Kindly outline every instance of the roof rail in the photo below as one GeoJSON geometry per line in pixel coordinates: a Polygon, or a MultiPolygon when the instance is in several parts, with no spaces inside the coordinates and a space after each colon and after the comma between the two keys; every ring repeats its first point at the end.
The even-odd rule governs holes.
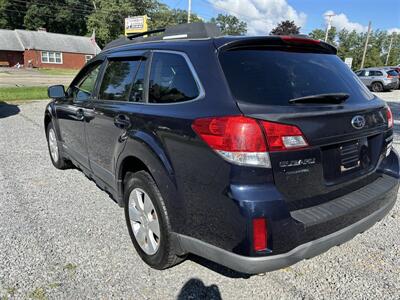
{"type": "Polygon", "coordinates": [[[199,22],[197,23],[181,24],[174,26],[152,30],[146,32],[128,35],[115,40],[109,43],[105,46],[103,50],[105,50],[119,46],[135,43],[145,42],[166,40],[187,39],[193,39],[210,38],[222,36],[222,34],[220,30],[215,24],[199,22]],[[156,33],[163,33],[159,35],[152,35],[156,33]]]}
{"type": "Polygon", "coordinates": [[[157,29],[144,32],[140,33],[136,33],[130,34],[127,35],[127,38],[132,40],[133,39],[139,37],[156,33],[164,32],[167,29],[163,28],[159,28],[161,29],[157,29]]]}

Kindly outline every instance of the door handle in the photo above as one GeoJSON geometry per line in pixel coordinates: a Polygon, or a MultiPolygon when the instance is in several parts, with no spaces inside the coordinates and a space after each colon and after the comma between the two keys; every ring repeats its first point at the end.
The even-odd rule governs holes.
{"type": "Polygon", "coordinates": [[[78,109],[76,112],[76,118],[79,120],[83,120],[84,118],[84,113],[83,109],[78,109]]]}
{"type": "Polygon", "coordinates": [[[115,126],[121,129],[127,129],[131,124],[131,123],[128,116],[120,114],[122,115],[118,115],[114,118],[114,122],[115,126]]]}

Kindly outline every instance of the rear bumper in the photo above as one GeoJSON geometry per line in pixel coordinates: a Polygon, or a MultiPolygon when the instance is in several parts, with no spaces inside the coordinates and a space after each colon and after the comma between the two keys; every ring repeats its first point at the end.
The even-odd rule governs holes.
{"type": "Polygon", "coordinates": [[[396,89],[398,86],[399,82],[397,81],[392,81],[394,82],[389,82],[384,84],[384,88],[387,89],[396,89]]]}
{"type": "Polygon", "coordinates": [[[242,273],[254,274],[271,271],[286,267],[304,259],[307,259],[322,253],[334,246],[339,245],[350,240],[356,235],[365,231],[383,218],[392,208],[396,202],[399,185],[399,178],[388,172],[383,172],[382,177],[372,184],[339,198],[333,200],[323,205],[311,208],[309,212],[302,210],[292,215],[293,220],[303,227],[308,237],[315,235],[319,237],[300,244],[288,251],[280,254],[253,257],[240,255],[215,246],[197,239],[183,235],[178,235],[181,247],[184,251],[198,255],[242,273]],[[335,228],[331,221],[346,220],[352,220],[354,213],[358,214],[366,208],[373,208],[373,211],[369,210],[365,217],[357,220],[338,230],[321,236],[324,227],[335,228]]]}
{"type": "MultiPolygon", "coordinates": [[[[385,205],[366,217],[342,229],[317,239],[300,245],[286,253],[276,255],[259,257],[249,257],[240,255],[233,253],[196,239],[183,235],[179,235],[180,244],[185,251],[198,255],[242,273],[254,274],[272,271],[286,267],[296,263],[304,259],[308,259],[320,254],[330,249],[331,247],[342,244],[350,240],[359,233],[361,233],[368,229],[383,218],[392,208],[396,201],[396,197],[397,193],[392,192],[398,190],[399,184],[398,179],[391,177],[393,185],[384,197],[389,198],[385,205]]],[[[379,200],[383,200],[381,196],[379,200]]]]}

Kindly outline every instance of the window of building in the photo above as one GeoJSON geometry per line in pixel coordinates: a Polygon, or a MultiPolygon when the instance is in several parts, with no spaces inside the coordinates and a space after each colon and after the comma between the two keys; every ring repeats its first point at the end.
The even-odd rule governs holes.
{"type": "Polygon", "coordinates": [[[93,55],[85,55],[85,62],[87,62],[93,58],[93,55]]]}
{"type": "MultiPolygon", "coordinates": [[[[114,59],[109,61],[100,87],[99,96],[99,100],[125,101],[128,101],[132,89],[134,84],[137,95],[133,97],[131,101],[142,101],[137,98],[141,98],[140,90],[143,90],[143,78],[141,79],[142,85],[140,89],[140,79],[135,79],[138,70],[141,63],[141,58],[128,58],[114,59]]],[[[139,75],[143,77],[140,73],[139,75]]]]}
{"type": "Polygon", "coordinates": [[[42,63],[47,63],[62,64],[62,53],[60,52],[46,51],[42,51],[41,54],[41,59],[42,63]]]}
{"type": "Polygon", "coordinates": [[[199,89],[186,61],[183,56],[177,54],[156,52],[153,56],[149,84],[149,103],[172,103],[186,101],[194,99],[199,96],[199,89]]]}

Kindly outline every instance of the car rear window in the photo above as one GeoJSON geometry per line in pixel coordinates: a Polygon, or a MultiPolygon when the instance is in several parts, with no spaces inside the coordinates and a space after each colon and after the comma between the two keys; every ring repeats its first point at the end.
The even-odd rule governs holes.
{"type": "Polygon", "coordinates": [[[293,52],[277,50],[253,49],[241,49],[222,52],[219,57],[225,75],[233,95],[238,102],[271,105],[289,105],[290,99],[325,93],[346,93],[350,95],[348,102],[358,102],[372,99],[374,97],[352,71],[336,55],[328,54],[301,52],[293,52]]]}
{"type": "Polygon", "coordinates": [[[389,70],[388,69],[387,74],[393,76],[397,76],[400,74],[398,73],[394,70],[389,70]]]}

